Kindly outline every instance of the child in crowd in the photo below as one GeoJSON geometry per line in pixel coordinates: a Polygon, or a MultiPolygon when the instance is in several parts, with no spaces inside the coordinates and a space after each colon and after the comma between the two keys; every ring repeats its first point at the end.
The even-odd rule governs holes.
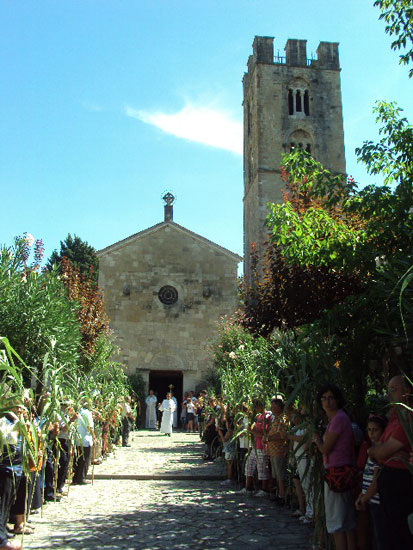
{"type": "MultiPolygon", "coordinates": [[[[367,508],[369,513],[373,533],[376,545],[376,550],[386,550],[389,548],[386,531],[383,527],[385,526],[385,520],[382,516],[383,513],[380,507],[380,501],[377,486],[377,477],[381,467],[369,457],[368,457],[365,463],[363,475],[362,490],[356,502],[356,508],[361,511],[367,508]]],[[[369,447],[377,445],[386,425],[385,418],[371,414],[368,421],[367,432],[370,443],[369,447]]],[[[362,448],[360,452],[362,453],[368,450],[362,448]]]]}
{"type": "Polygon", "coordinates": [[[190,396],[186,401],[186,409],[187,431],[190,432],[195,432],[194,422],[196,411],[196,407],[194,402],[190,396]]]}
{"type": "Polygon", "coordinates": [[[229,485],[232,483],[232,477],[233,463],[235,456],[234,426],[234,420],[232,416],[226,414],[218,428],[218,436],[223,445],[223,449],[224,455],[227,465],[227,480],[223,481],[221,484],[222,486],[229,485]]]}

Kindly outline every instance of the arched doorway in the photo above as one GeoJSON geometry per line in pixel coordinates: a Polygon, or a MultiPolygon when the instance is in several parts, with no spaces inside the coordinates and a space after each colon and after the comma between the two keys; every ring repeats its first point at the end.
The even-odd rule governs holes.
{"type": "Polygon", "coordinates": [[[182,371],[174,370],[151,370],[149,374],[149,388],[156,392],[159,402],[162,402],[166,395],[170,390],[169,386],[172,384],[172,390],[178,402],[178,422],[180,417],[181,405],[183,398],[183,375],[182,371]]]}

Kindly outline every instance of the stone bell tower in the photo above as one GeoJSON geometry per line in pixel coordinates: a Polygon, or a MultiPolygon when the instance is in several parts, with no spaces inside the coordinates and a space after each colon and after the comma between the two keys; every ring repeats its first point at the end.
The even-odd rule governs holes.
{"type": "Polygon", "coordinates": [[[337,173],[345,173],[345,159],[338,43],[319,42],[316,59],[307,59],[306,40],[288,39],[285,48],[285,57],[278,56],[274,57],[273,38],[256,36],[253,45],[253,52],[248,61],[248,70],[243,79],[244,142],[244,272],[248,278],[250,274],[250,258],[251,244],[255,243],[259,253],[266,238],[265,219],[268,213],[267,202],[282,202],[282,192],[283,184],[280,173],[281,156],[295,147],[304,148],[328,169],[337,173]]]}

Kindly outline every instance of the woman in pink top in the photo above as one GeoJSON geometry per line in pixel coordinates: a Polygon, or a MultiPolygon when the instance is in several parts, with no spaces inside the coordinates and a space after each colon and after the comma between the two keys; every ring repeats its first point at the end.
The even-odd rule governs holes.
{"type": "MultiPolygon", "coordinates": [[[[344,466],[353,464],[354,449],[352,428],[350,418],[342,409],[344,402],[341,392],[337,387],[327,384],[320,389],[317,396],[317,400],[328,417],[328,424],[323,439],[317,434],[313,434],[313,441],[323,455],[325,469],[344,466]]],[[[325,482],[324,487],[325,508],[327,531],[333,535],[336,550],[356,550],[355,530],[356,526],[356,520],[352,490],[340,493],[333,492],[325,482]]]]}

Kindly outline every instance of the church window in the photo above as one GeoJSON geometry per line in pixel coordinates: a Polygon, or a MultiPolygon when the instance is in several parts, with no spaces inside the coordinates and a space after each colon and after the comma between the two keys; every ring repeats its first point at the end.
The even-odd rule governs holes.
{"type": "Polygon", "coordinates": [[[310,112],[309,107],[309,94],[308,90],[305,90],[304,95],[304,112],[306,116],[309,116],[310,112]]]}
{"type": "Polygon", "coordinates": [[[288,88],[288,114],[291,116],[299,114],[307,116],[311,115],[310,114],[310,95],[305,83],[303,82],[302,86],[298,87],[294,87],[288,88]]]}
{"type": "Polygon", "coordinates": [[[292,152],[296,148],[304,150],[311,155],[313,154],[313,144],[311,135],[306,130],[302,129],[297,129],[288,136],[286,136],[286,143],[283,150],[292,152]]]}
{"type": "Polygon", "coordinates": [[[297,90],[296,95],[296,112],[300,112],[302,111],[302,107],[301,94],[300,90],[297,90]]]}
{"type": "Polygon", "coordinates": [[[289,115],[293,115],[294,113],[294,104],[293,95],[293,91],[294,90],[290,89],[288,91],[288,103],[289,115]]]}
{"type": "Polygon", "coordinates": [[[174,287],[167,285],[161,288],[158,293],[158,297],[161,303],[165,304],[166,305],[172,305],[176,303],[178,299],[178,292],[174,287]]]}

